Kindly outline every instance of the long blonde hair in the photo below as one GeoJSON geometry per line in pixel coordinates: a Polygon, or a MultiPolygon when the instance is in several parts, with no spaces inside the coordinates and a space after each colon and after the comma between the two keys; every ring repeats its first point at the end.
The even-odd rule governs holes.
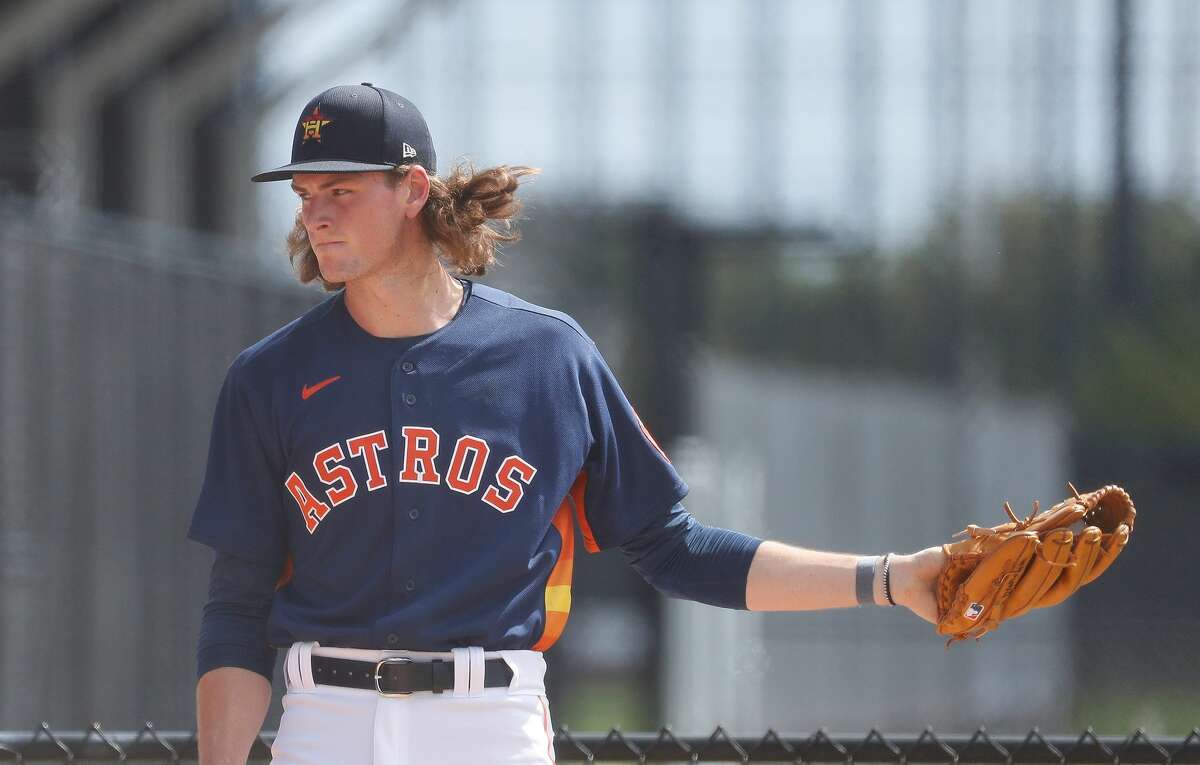
{"type": "MultiPolygon", "coordinates": [[[[431,175],[429,196],[420,217],[423,230],[447,268],[463,276],[483,275],[496,262],[496,250],[500,245],[519,241],[520,235],[513,223],[523,206],[515,194],[521,178],[539,173],[539,168],[504,165],[477,171],[468,163],[460,163],[445,180],[431,175]]],[[[319,265],[298,210],[294,226],[287,237],[288,254],[300,281],[306,284],[318,279],[327,292],[343,288],[344,283],[330,282],[321,276],[319,265]]],[[[405,165],[387,174],[389,182],[397,185],[412,166],[405,165]]]]}

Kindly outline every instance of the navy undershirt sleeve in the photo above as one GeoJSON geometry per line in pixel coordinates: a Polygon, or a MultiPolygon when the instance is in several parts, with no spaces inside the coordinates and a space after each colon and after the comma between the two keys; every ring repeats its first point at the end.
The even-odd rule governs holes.
{"type": "Polygon", "coordinates": [[[277,574],[274,566],[218,552],[211,571],[209,599],[204,607],[197,649],[198,678],[213,669],[226,666],[240,667],[261,674],[271,681],[277,651],[267,643],[267,623],[274,595],[277,574]]]}
{"type": "Polygon", "coordinates": [[[666,595],[733,609],[746,609],[745,594],[750,564],[762,540],[739,532],[704,525],[677,503],[671,512],[661,516],[620,547],[625,558],[646,581],[666,595]]]}

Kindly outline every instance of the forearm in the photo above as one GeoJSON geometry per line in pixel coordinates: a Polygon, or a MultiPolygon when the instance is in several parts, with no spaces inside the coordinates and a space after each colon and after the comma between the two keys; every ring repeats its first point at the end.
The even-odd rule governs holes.
{"type": "Polygon", "coordinates": [[[197,723],[200,765],[245,765],[250,750],[262,727],[270,702],[275,651],[267,642],[267,621],[274,593],[275,567],[219,552],[214,561],[210,582],[210,598],[204,608],[197,648],[198,681],[197,686],[197,723]]]}
{"type": "MultiPolygon", "coordinates": [[[[805,549],[701,524],[677,504],[668,515],[662,516],[620,547],[625,557],[645,579],[666,594],[712,604],[755,611],[801,611],[846,608],[858,605],[856,582],[859,555],[805,549]]],[[[888,568],[889,589],[895,605],[905,606],[926,621],[938,620],[934,584],[945,557],[941,547],[932,547],[907,555],[890,554],[888,568]]],[[[882,558],[876,560],[872,580],[873,601],[878,605],[890,605],[884,595],[882,558]]]]}
{"type": "Polygon", "coordinates": [[[200,765],[245,765],[251,748],[263,725],[271,699],[271,684],[262,674],[236,667],[221,667],[205,673],[197,684],[197,727],[200,765]]]}
{"type": "MultiPolygon", "coordinates": [[[[773,541],[765,541],[760,546],[751,564],[746,587],[747,609],[759,611],[804,611],[854,607],[858,605],[855,583],[859,555],[812,550],[788,545],[773,541]]],[[[873,581],[874,602],[879,605],[887,605],[883,590],[882,564],[875,566],[873,581]]],[[[890,564],[894,598],[895,592],[895,568],[900,556],[893,555],[890,564]]]]}

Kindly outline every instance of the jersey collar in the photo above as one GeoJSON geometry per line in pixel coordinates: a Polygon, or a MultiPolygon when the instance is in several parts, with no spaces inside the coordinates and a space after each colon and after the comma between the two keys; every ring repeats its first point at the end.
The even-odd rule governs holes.
{"type": "Polygon", "coordinates": [[[336,297],[335,311],[348,339],[355,345],[369,347],[378,352],[401,351],[398,357],[418,360],[423,373],[442,374],[456,366],[485,344],[498,328],[499,324],[488,308],[491,304],[478,295],[479,291],[487,292],[489,288],[464,278],[463,282],[466,292],[464,303],[456,315],[447,325],[413,343],[408,339],[393,340],[372,336],[356,323],[345,306],[343,289],[336,297]]]}

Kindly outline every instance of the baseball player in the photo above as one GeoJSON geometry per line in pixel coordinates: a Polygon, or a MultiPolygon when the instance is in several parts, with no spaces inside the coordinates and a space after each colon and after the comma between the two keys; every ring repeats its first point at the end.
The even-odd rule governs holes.
{"type": "Polygon", "coordinates": [[[516,238],[507,225],[519,209],[514,192],[529,168],[456,169],[440,179],[428,126],[414,105],[393,92],[367,84],[329,88],[306,104],[295,126],[290,164],[255,176],[253,181],[289,181],[301,204],[289,249],[302,282],[319,280],[332,296],[239,354],[230,366],[216,405],[207,470],[188,535],[217,551],[198,644],[197,713],[201,764],[243,763],[267,713],[276,649],[284,649],[285,707],[272,751],[274,763],[368,764],[553,763],[553,726],[545,693],[543,652],[562,634],[569,613],[576,526],[589,552],[618,547],[643,578],[669,595],[737,609],[800,610],[900,603],[930,622],[937,617],[932,588],[944,555],[938,546],[911,555],[861,556],[807,550],[703,525],[680,504],[688,488],[639,418],[595,345],[573,319],[472,280],[492,263],[496,244],[516,238]]]}

